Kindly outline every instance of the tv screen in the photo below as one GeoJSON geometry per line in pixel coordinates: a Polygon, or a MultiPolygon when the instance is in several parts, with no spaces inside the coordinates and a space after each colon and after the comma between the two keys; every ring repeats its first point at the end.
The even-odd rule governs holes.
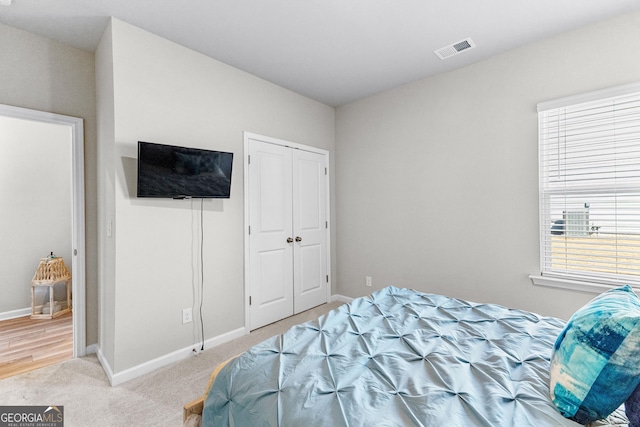
{"type": "Polygon", "coordinates": [[[137,197],[174,198],[229,198],[230,194],[233,153],[182,147],[138,141],[138,172],[137,197]]]}

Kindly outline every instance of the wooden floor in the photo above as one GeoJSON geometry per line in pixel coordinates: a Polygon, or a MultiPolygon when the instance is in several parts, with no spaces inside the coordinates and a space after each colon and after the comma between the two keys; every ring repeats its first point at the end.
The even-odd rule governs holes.
{"type": "Polygon", "coordinates": [[[49,320],[32,320],[29,316],[8,320],[0,321],[0,380],[14,375],[64,361],[73,357],[73,336],[72,313],[67,313],[57,318],[49,320]]]}

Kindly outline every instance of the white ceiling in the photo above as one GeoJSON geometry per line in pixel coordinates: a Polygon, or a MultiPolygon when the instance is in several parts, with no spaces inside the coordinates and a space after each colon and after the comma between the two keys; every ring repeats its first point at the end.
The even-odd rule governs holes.
{"type": "Polygon", "coordinates": [[[384,90],[479,61],[513,48],[594,22],[640,8],[640,0],[264,0],[11,0],[11,6],[0,6],[0,22],[89,51],[94,52],[107,23],[112,16],[296,92],[332,106],[338,106],[384,90]],[[472,39],[477,47],[442,61],[432,51],[468,37],[472,39]]]}

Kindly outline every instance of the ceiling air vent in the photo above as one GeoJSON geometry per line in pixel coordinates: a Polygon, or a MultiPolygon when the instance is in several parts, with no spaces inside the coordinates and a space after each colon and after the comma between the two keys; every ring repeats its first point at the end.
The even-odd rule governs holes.
{"type": "Polygon", "coordinates": [[[439,58],[443,60],[450,57],[458,54],[475,47],[475,45],[471,38],[467,38],[460,41],[433,51],[439,58]]]}

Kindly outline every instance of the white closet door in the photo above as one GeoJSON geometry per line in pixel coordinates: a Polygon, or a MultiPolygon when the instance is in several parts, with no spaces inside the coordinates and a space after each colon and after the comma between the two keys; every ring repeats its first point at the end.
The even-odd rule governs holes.
{"type": "Polygon", "coordinates": [[[287,147],[250,140],[249,145],[250,162],[249,167],[249,208],[250,230],[249,240],[250,308],[250,329],[254,329],[292,315],[294,306],[293,272],[292,187],[292,152],[287,147]]]}
{"type": "Polygon", "coordinates": [[[293,222],[294,244],[293,258],[294,292],[294,312],[297,313],[327,302],[326,217],[326,157],[321,154],[293,148],[293,222]]]}

